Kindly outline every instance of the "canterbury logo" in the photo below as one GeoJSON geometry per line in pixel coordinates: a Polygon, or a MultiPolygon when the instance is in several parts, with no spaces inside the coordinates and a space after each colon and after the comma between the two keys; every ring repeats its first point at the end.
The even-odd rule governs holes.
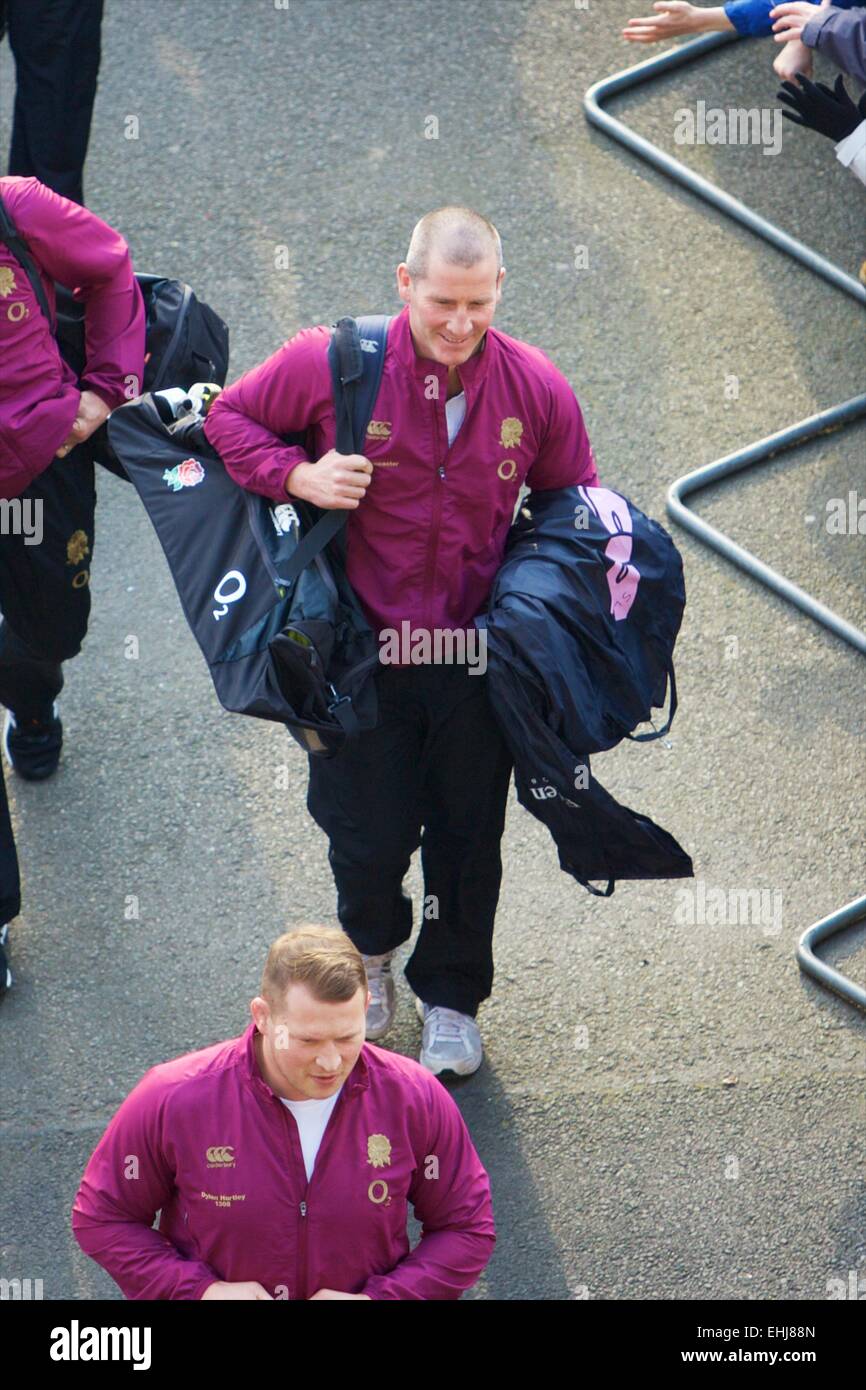
{"type": "Polygon", "coordinates": [[[368,425],[366,433],[368,437],[375,438],[386,438],[390,437],[392,428],[391,422],[383,421],[371,420],[368,425]]]}
{"type": "Polygon", "coordinates": [[[235,1162],[233,1150],[233,1146],[211,1146],[206,1151],[206,1155],[208,1166],[234,1166],[235,1162]]]}

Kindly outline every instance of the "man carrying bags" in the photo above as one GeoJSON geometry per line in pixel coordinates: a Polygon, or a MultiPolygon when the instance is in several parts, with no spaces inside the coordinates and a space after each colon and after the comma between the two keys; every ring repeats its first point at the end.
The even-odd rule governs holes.
{"type": "MultiPolygon", "coordinates": [[[[263,364],[221,393],[208,414],[204,433],[238,483],[275,500],[298,496],[322,508],[347,508],[346,573],[379,642],[408,625],[412,638],[448,633],[475,637],[474,618],[484,612],[523,482],[537,490],[598,481],[579,405],[570,386],[542,352],[491,328],[505,273],[498,233],[489,221],[467,208],[445,207],[420,220],[396,279],[405,308],[389,325],[384,368],[363,455],[336,454],[327,326],[305,329],[263,364]],[[307,430],[310,448],[283,442],[286,434],[307,430]]],[[[483,1060],[475,1014],[493,986],[492,934],[502,872],[500,848],[512,762],[487,700],[484,675],[464,664],[420,664],[411,650],[375,672],[380,723],[333,759],[311,759],[308,808],[328,837],[341,925],[365,957],[372,996],[367,1037],[384,1037],[395,1015],[392,953],[412,932],[412,904],[401,888],[413,852],[421,844],[425,905],[419,939],[405,972],[424,1018],[421,1062],[434,1072],[473,1073],[483,1060]]]]}

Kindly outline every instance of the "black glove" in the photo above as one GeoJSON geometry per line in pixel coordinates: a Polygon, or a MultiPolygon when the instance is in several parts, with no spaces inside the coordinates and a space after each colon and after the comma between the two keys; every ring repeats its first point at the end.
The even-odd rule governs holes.
{"type": "Polygon", "coordinates": [[[853,132],[866,117],[866,91],[856,106],[844,86],[843,74],[839,73],[833,90],[821,82],[816,84],[799,72],[797,78],[801,88],[786,80],[777,94],[778,100],[794,108],[793,112],[787,109],[783,110],[783,116],[798,124],[815,130],[837,143],[853,132]]]}

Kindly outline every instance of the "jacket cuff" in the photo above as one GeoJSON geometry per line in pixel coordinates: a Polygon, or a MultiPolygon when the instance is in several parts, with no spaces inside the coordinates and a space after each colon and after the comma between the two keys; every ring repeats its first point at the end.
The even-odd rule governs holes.
{"type": "Polygon", "coordinates": [[[89,380],[86,376],[82,376],[79,381],[79,390],[86,390],[99,397],[99,398],[111,412],[121,405],[127,403],[128,399],[123,388],[113,388],[100,381],[94,382],[89,380]]]}
{"type": "Polygon", "coordinates": [[[13,461],[13,473],[9,479],[0,480],[0,497],[10,497],[19,495],[42,473],[54,462],[57,451],[67,439],[76,416],[77,402],[77,392],[67,387],[63,392],[62,403],[65,409],[59,412],[50,434],[36,428],[30,431],[26,429],[15,434],[8,432],[0,421],[0,453],[4,448],[13,461]],[[37,442],[31,437],[37,433],[40,437],[37,442]]]}
{"type": "Polygon", "coordinates": [[[283,501],[289,499],[293,496],[287,489],[286,484],[289,477],[299,463],[308,463],[312,462],[304,449],[298,445],[289,452],[298,456],[292,458],[286,467],[282,477],[280,486],[281,490],[278,496],[278,500],[283,501]]]}
{"type": "Polygon", "coordinates": [[[731,0],[723,6],[726,17],[740,35],[756,37],[768,35],[772,30],[771,22],[768,17],[768,12],[762,6],[757,11],[753,0],[731,0]]]}
{"type": "Polygon", "coordinates": [[[832,14],[832,8],[825,8],[820,14],[809,21],[802,31],[801,40],[806,47],[816,48],[818,44],[818,37],[821,30],[832,14]]]}

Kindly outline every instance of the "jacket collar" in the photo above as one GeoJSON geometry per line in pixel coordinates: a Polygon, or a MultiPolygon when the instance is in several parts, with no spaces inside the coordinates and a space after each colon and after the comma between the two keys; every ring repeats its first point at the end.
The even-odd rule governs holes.
{"type": "MultiPolygon", "coordinates": [[[[388,331],[388,350],[393,351],[405,369],[418,380],[434,375],[447,385],[448,369],[447,365],[419,355],[415,348],[409,321],[409,306],[407,305],[393,320],[388,331]]],[[[457,369],[462,386],[472,389],[483,381],[489,365],[494,330],[488,329],[477,352],[457,369]]]]}
{"type": "MultiPolygon", "coordinates": [[[[243,1072],[250,1085],[261,1095],[273,1100],[279,1098],[261,1075],[255,1048],[256,1025],[252,1021],[245,1032],[238,1040],[239,1048],[241,1052],[243,1072]]],[[[370,1083],[369,1070],[365,1056],[366,1046],[362,1050],[355,1065],[343,1085],[343,1091],[350,1094],[368,1089],[370,1083]]]]}

